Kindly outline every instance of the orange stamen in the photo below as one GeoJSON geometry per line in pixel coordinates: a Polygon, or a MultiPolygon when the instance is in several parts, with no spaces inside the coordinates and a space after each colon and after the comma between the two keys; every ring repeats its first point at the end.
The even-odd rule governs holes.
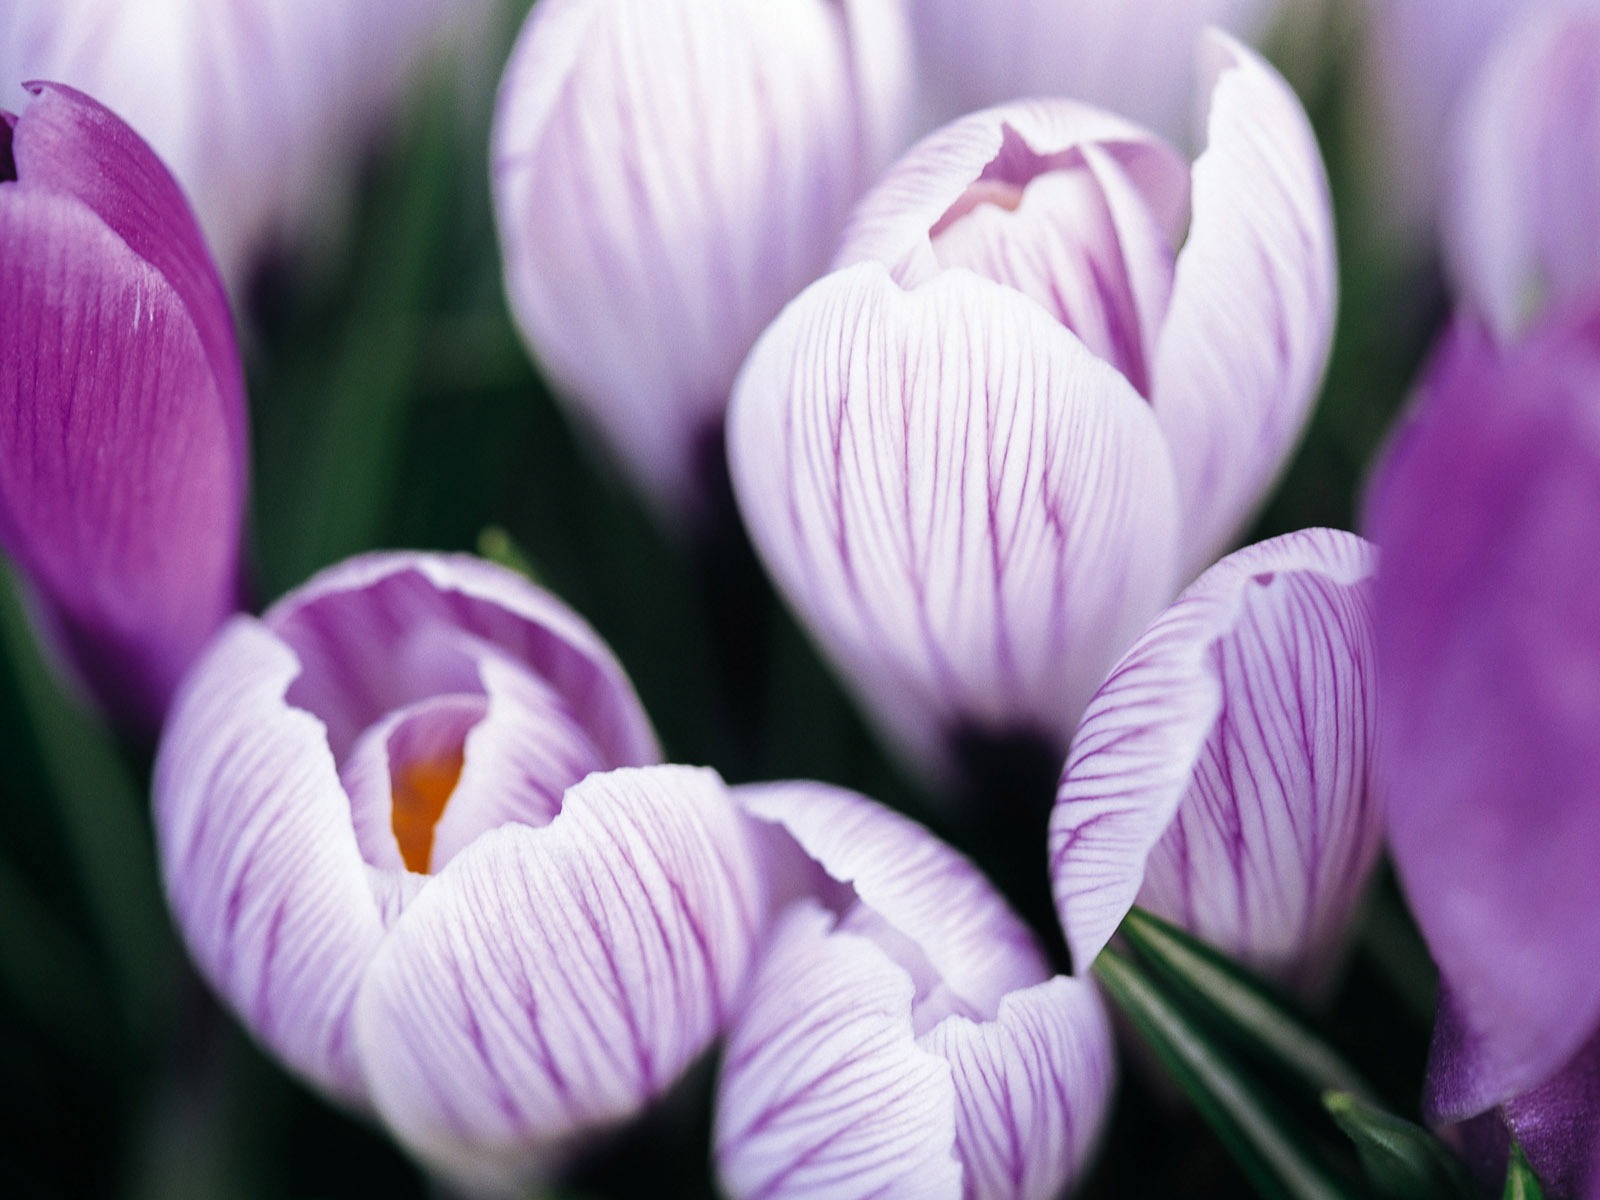
{"type": "Polygon", "coordinates": [[[391,770],[392,800],[392,827],[405,865],[411,871],[425,874],[429,873],[436,826],[459,780],[463,765],[463,752],[459,750],[452,755],[409,763],[391,770]]]}

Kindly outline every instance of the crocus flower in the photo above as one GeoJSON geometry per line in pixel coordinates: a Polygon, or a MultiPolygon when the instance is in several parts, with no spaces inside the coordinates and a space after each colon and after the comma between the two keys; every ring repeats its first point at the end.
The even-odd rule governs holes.
{"type": "Polygon", "coordinates": [[[671,515],[706,512],[722,469],[721,424],[735,372],[756,337],[786,301],[825,269],[851,206],[908,136],[913,101],[907,33],[899,0],[542,0],[527,21],[502,82],[493,137],[494,191],[511,305],[529,345],[554,383],[653,500],[671,515]]]}
{"type": "Polygon", "coordinates": [[[240,533],[246,492],[247,438],[242,378],[227,301],[193,217],[175,182],[145,144],[116,115],[69,87],[35,84],[36,96],[19,118],[0,112],[0,391],[0,543],[19,569],[47,636],[99,702],[120,721],[146,732],[154,730],[183,671],[238,601],[240,533]]]}
{"type": "Polygon", "coordinates": [[[720,1180],[734,1198],[909,1196],[975,1200],[1057,1197],[1080,1172],[1097,1139],[1109,1099],[1114,1067],[1107,1017],[1092,983],[1051,975],[1030,934],[972,865],[919,826],[853,793],[803,782],[739,789],[741,803],[764,828],[767,869],[785,900],[728,1037],[717,1096],[715,1151],[720,1180]]]}
{"type": "Polygon", "coordinates": [[[347,1105],[375,1109],[415,1155],[473,1191],[509,1192],[552,1165],[584,1134],[624,1120],[674,1081],[714,1038],[744,976],[764,904],[738,813],[718,777],[707,771],[655,766],[656,742],[629,682],[597,636],[562,604],[510,572],[470,559],[393,553],[353,560],[323,573],[257,619],[241,615],[227,625],[190,676],[163,739],[155,776],[155,814],[166,885],[177,922],[201,970],[256,1036],[294,1071],[347,1105]]]}
{"type": "Polygon", "coordinates": [[[25,79],[55,78],[91,93],[122,115],[169,165],[196,207],[200,223],[230,285],[240,287],[259,253],[306,231],[342,184],[353,184],[362,146],[402,97],[415,65],[451,22],[473,21],[486,5],[480,0],[359,0],[319,3],[297,0],[142,0],[137,5],[108,0],[7,0],[0,8],[0,105],[16,101],[25,79]]]}
{"type": "Polygon", "coordinates": [[[1377,711],[1370,597],[1375,558],[1369,546],[1353,534],[1317,529],[1288,535],[1239,550],[1205,573],[1141,635],[1092,699],[1072,745],[1050,825],[1050,863],[1057,908],[1077,970],[1087,969],[1135,902],[1311,998],[1324,990],[1379,850],[1383,819],[1375,784],[1377,711]]]}
{"type": "Polygon", "coordinates": [[[947,119],[991,105],[1038,96],[1071,97],[1120,112],[1182,143],[1190,132],[1187,123],[1195,88],[1194,45],[1205,26],[1220,27],[1251,40],[1265,29],[1285,0],[991,0],[979,15],[970,4],[952,0],[913,0],[912,11],[918,57],[931,109],[947,119]]]}
{"type": "Polygon", "coordinates": [[[891,170],[857,210],[835,271],[795,299],[756,345],[740,376],[730,419],[729,452],[737,498],[755,544],[791,604],[910,761],[939,768],[951,739],[974,727],[988,734],[1034,733],[1062,752],[1078,714],[1112,662],[1160,607],[1230,539],[1276,473],[1305,419],[1329,345],[1335,284],[1325,176],[1303,111],[1282,80],[1251,52],[1218,34],[1206,43],[1212,73],[1208,145],[1193,167],[1161,140],[1120,118],[1064,100],[1013,105],[972,115],[927,138],[891,170]]]}
{"type": "Polygon", "coordinates": [[[1600,298],[1600,165],[1600,4],[1585,10],[1536,10],[1504,38],[1481,72],[1458,112],[1453,163],[1444,215],[1447,259],[1452,267],[1461,304],[1479,314],[1503,339],[1517,335],[1541,312],[1600,298]]]}
{"type": "Polygon", "coordinates": [[[1441,973],[1445,995],[1428,1075],[1427,1110],[1437,1124],[1484,1116],[1523,1140],[1533,1166],[1558,1195],[1600,1197],[1600,912],[1600,806],[1595,800],[1600,771],[1600,359],[1600,314],[1591,309],[1552,317],[1523,341],[1502,349],[1472,321],[1455,327],[1431,369],[1413,416],[1392,445],[1370,493],[1366,524],[1385,555],[1375,599],[1392,854],[1401,883],[1441,973]]]}

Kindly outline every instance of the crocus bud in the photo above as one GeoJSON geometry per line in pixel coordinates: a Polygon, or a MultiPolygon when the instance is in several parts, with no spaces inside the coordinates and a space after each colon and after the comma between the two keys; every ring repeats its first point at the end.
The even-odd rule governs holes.
{"type": "Polygon", "coordinates": [[[0,112],[0,372],[0,544],[18,567],[45,633],[95,698],[116,719],[145,733],[155,730],[182,672],[239,600],[239,536],[246,496],[247,438],[243,383],[227,301],[199,231],[175,182],[145,144],[122,121],[91,99],[60,85],[35,85],[36,96],[19,118],[0,112]]]}
{"type": "Polygon", "coordinates": [[[983,1200],[1057,1197],[1079,1175],[1094,1146],[1108,1106],[1115,1065],[1107,1018],[1092,983],[1051,975],[1030,934],[972,865],[920,827],[859,796],[813,783],[739,788],[742,806],[763,826],[769,877],[791,887],[729,1035],[717,1097],[715,1152],[721,1182],[734,1198],[907,1196],[983,1200]]]}
{"type": "Polygon", "coordinates": [[[1134,644],[1092,699],[1072,746],[1050,825],[1051,884],[1076,970],[1086,970],[1134,903],[1185,927],[1255,969],[1314,999],[1328,981],[1379,850],[1383,818],[1375,785],[1377,735],[1370,592],[1375,556],[1361,538],[1329,530],[1307,530],[1255,545],[1231,555],[1200,577],[1134,644]]]}
{"type": "Polygon", "coordinates": [[[910,759],[938,771],[943,747],[962,729],[1034,733],[1062,752],[1082,707],[1117,655],[1248,517],[1297,437],[1319,380],[1331,332],[1334,279],[1326,179],[1304,114],[1284,83],[1252,53],[1219,35],[1207,43],[1214,77],[1207,148],[1194,166],[1137,125],[1066,100],[1020,104],[974,114],[923,141],[887,174],[856,212],[836,271],[797,297],[757,344],[740,376],[730,419],[729,452],[737,498],[759,552],[794,608],[910,759]]]}
{"type": "Polygon", "coordinates": [[[1521,343],[1500,348],[1472,321],[1457,325],[1433,364],[1414,413],[1387,453],[1369,496],[1366,525],[1385,556],[1374,599],[1392,855],[1407,898],[1440,970],[1446,996],[1429,1071],[1427,1107],[1435,1122],[1455,1122],[1494,1111],[1528,1147],[1535,1167],[1555,1194],[1600,1197],[1595,1130],[1600,1121],[1600,1078],[1594,1042],[1600,1035],[1600,806],[1594,801],[1600,766],[1600,367],[1600,313],[1592,309],[1546,322],[1521,343]]]}
{"type": "Polygon", "coordinates": [[[225,277],[237,290],[259,253],[314,222],[339,183],[353,184],[363,144],[403,94],[415,63],[446,24],[483,7],[483,0],[358,0],[318,3],[308,0],[143,0],[135,5],[106,0],[8,0],[0,9],[0,106],[16,100],[25,79],[54,78],[88,91],[119,112],[169,165],[191,199],[225,277]]]}
{"type": "Polygon", "coordinates": [[[1187,123],[1195,88],[1194,45],[1205,26],[1221,27],[1250,40],[1263,31],[1283,0],[990,0],[978,17],[970,3],[953,0],[912,0],[912,14],[918,57],[931,110],[944,120],[991,105],[1038,96],[1067,97],[1110,108],[1182,142],[1190,132],[1187,123]]]}
{"type": "Polygon", "coordinates": [[[521,34],[501,86],[493,138],[494,191],[511,305],[529,345],[552,381],[651,498],[673,516],[701,510],[715,493],[722,461],[721,424],[733,378],[751,343],[787,300],[825,269],[851,206],[905,140],[912,107],[908,36],[898,0],[541,0],[521,34]]]}
{"type": "Polygon", "coordinates": [[[582,1135],[625,1120],[670,1084],[714,1038],[743,978],[764,904],[737,810],[714,773],[671,767],[628,768],[656,760],[656,742],[629,682],[598,637],[563,605],[514,574],[474,560],[396,553],[355,559],[316,578],[257,619],[241,616],[227,626],[192,673],[172,716],[156,765],[155,814],[165,879],[176,920],[201,970],[255,1035],[295,1072],[346,1104],[375,1110],[425,1163],[473,1191],[510,1192],[560,1159],[582,1135]]]}
{"type": "Polygon", "coordinates": [[[1543,311],[1600,298],[1600,131],[1600,4],[1583,11],[1536,11],[1506,37],[1480,73],[1458,115],[1445,218],[1446,253],[1464,305],[1476,311],[1502,338],[1515,336],[1543,311]]]}

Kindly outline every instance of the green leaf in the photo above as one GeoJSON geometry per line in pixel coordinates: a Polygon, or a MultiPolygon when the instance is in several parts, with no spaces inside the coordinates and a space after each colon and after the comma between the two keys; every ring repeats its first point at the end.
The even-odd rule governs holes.
{"type": "Polygon", "coordinates": [[[515,572],[536,584],[543,586],[543,580],[528,556],[512,537],[501,526],[488,526],[480,532],[477,542],[478,554],[485,559],[515,572]]]}
{"type": "Polygon", "coordinates": [[[1477,1195],[1463,1164],[1430,1132],[1347,1092],[1330,1091],[1322,1098],[1327,1111],[1354,1143],[1368,1177],[1379,1195],[1400,1200],[1450,1200],[1477,1195]]]}
{"type": "Polygon", "coordinates": [[[1132,909],[1118,930],[1169,993],[1198,1009],[1210,1009],[1221,1022],[1233,1028],[1237,1037],[1305,1083],[1314,1095],[1334,1090],[1371,1101],[1374,1093],[1357,1072],[1311,1030],[1282,996],[1251,973],[1183,930],[1139,908],[1132,909]]]}
{"type": "Polygon", "coordinates": [[[1544,1200],[1545,1193],[1542,1185],[1527,1160],[1520,1146],[1513,1141],[1508,1167],[1507,1177],[1501,1200],[1544,1200]]]}
{"type": "Polygon", "coordinates": [[[1318,1138],[1275,1095],[1264,1089],[1204,1024],[1196,1020],[1123,952],[1111,946],[1096,959],[1093,971],[1118,1007],[1130,1019],[1264,1196],[1292,1200],[1347,1200],[1359,1194],[1345,1186],[1337,1166],[1317,1152],[1318,1138]]]}

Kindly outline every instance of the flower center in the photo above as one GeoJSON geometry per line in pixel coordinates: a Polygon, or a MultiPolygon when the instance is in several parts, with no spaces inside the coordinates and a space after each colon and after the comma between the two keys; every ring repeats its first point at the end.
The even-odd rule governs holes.
{"type": "Polygon", "coordinates": [[[458,749],[453,753],[411,761],[395,767],[391,773],[392,804],[391,817],[393,831],[406,869],[421,874],[429,873],[436,827],[460,778],[464,760],[463,749],[458,749]]]}

